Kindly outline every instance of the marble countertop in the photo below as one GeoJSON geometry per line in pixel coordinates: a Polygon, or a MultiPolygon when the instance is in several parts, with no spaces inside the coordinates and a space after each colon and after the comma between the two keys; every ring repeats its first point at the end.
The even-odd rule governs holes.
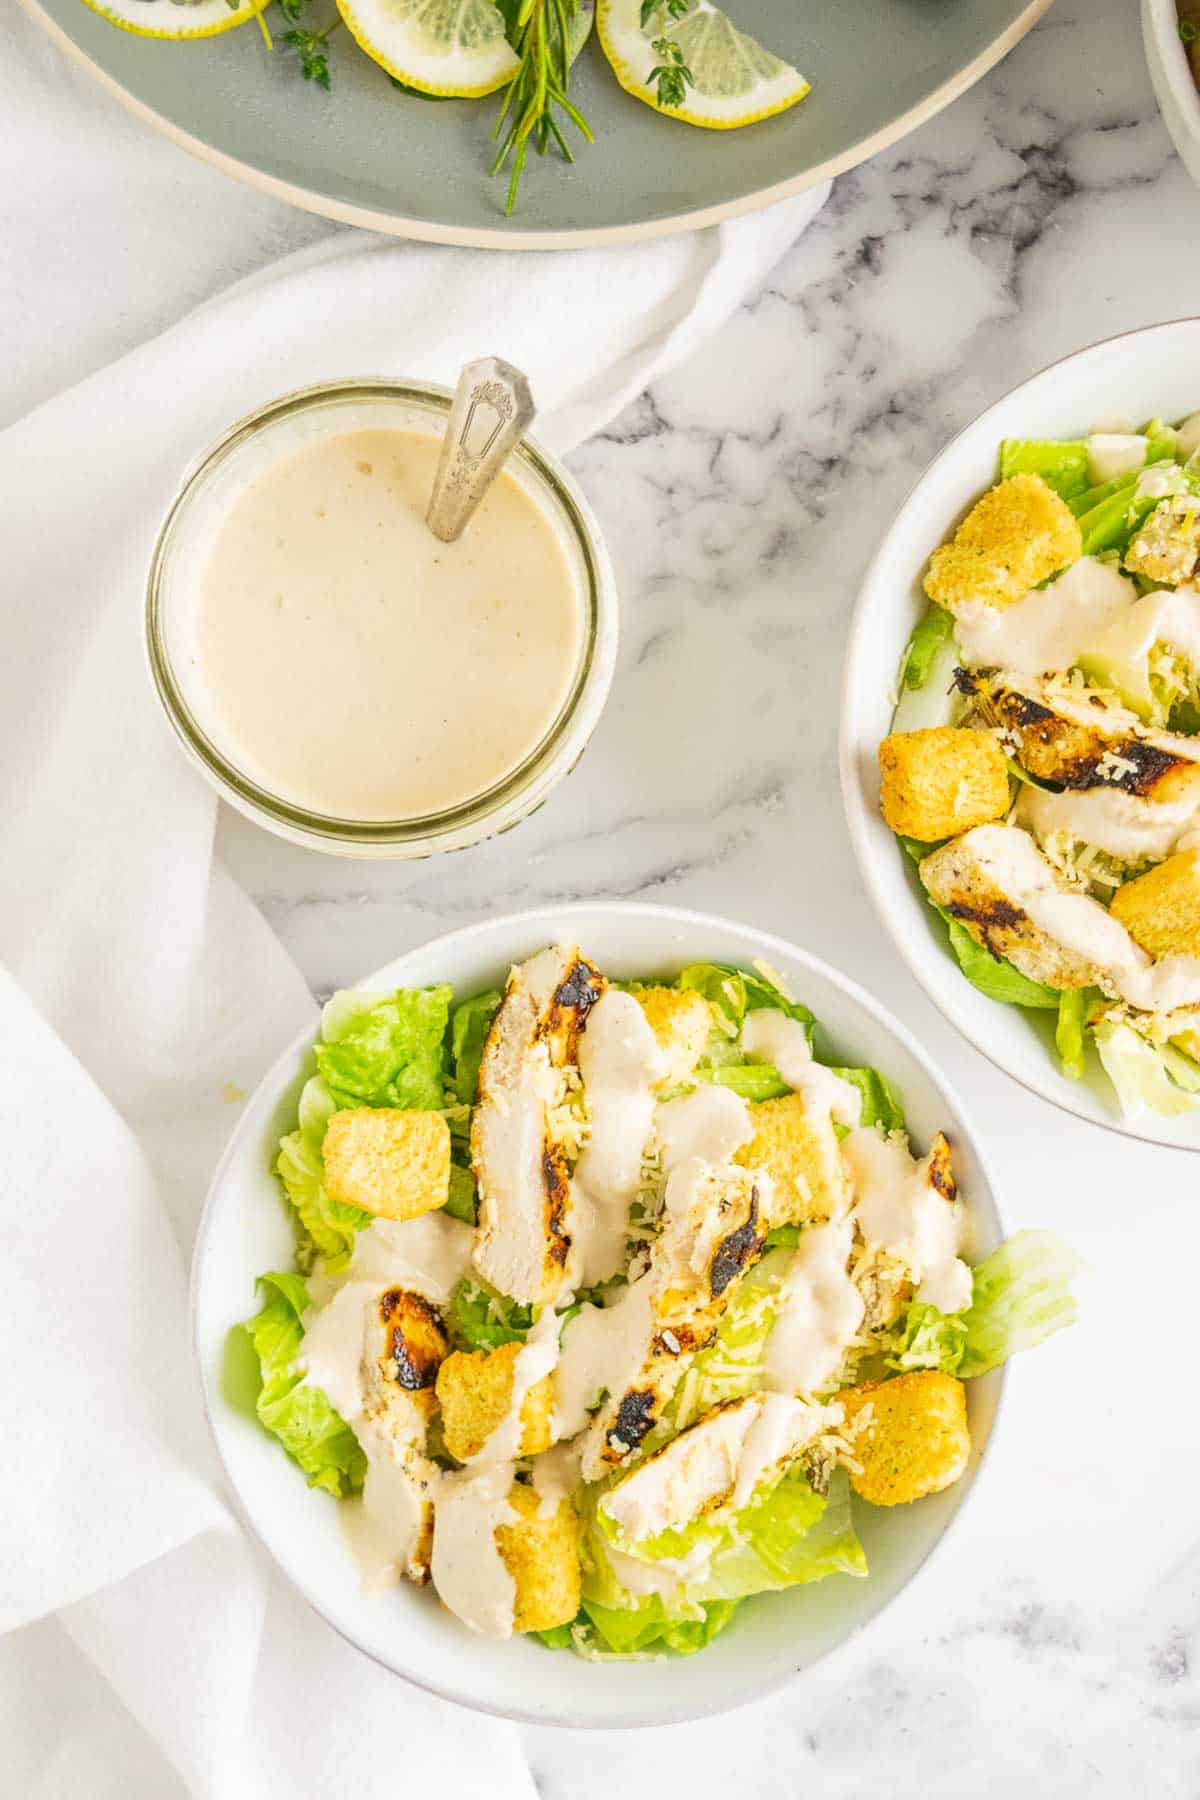
{"type": "MultiPolygon", "coordinates": [[[[451,858],[413,866],[343,863],[292,850],[226,813],[221,850],[322,995],[441,931],[516,907],[594,896],[668,901],[729,914],[791,937],[855,976],[902,1016],[959,1085],[991,1149],[1009,1226],[1052,1224],[1087,1260],[1082,1324],[1015,1368],[987,1476],[957,1529],[918,1583],[863,1639],[762,1707],[695,1726],[584,1741],[547,1729],[522,1734],[544,1800],[647,1800],[667,1787],[700,1800],[738,1790],[768,1800],[815,1789],[832,1800],[885,1788],[892,1800],[986,1800],[1020,1792],[1119,1800],[1140,1788],[1162,1800],[1200,1795],[1200,1434],[1187,1377],[1200,1233],[1200,1161],[1092,1130],[1032,1099],[957,1038],[898,964],[866,900],[843,828],[835,759],[837,697],[847,623],[864,565],[894,510],[935,450],[1002,391],[1065,352],[1117,330],[1194,312],[1200,288],[1200,199],[1173,152],[1149,90],[1133,0],[1060,0],[1030,37],[976,89],[899,146],[836,183],[828,207],[762,289],[708,345],[570,459],[607,530],[623,592],[623,644],[611,702],[590,750],[568,783],[517,833],[451,858]]],[[[168,241],[146,251],[162,266],[142,300],[84,334],[87,279],[52,283],[42,324],[59,357],[27,360],[9,397],[14,411],[108,357],[224,275],[335,229],[230,186],[169,152],[199,229],[190,262],[168,241]]],[[[116,201],[105,244],[80,244],[83,261],[139,243],[140,219],[116,201]]],[[[1199,404],[1200,371],[1181,371],[1180,411],[1199,404]]],[[[31,158],[46,122],[30,117],[15,138],[31,158]]],[[[18,270],[0,310],[26,299],[18,270]]]]}
{"type": "MultiPolygon", "coordinates": [[[[1152,98],[1130,0],[1061,0],[1026,42],[969,95],[895,149],[836,183],[829,206],[762,290],[692,362],[652,389],[570,460],[607,529],[623,592],[623,643],[612,699],[592,746],[568,784],[517,833],[452,858],[409,867],[344,864],[293,851],[226,815],[224,853],[321,993],[441,931],[516,907],[594,896],[668,901],[729,914],[791,937],[854,975],[903,1016],[960,1086],[990,1143],[1009,1225],[1049,1224],[1071,1239],[1089,1264],[1080,1327],[1013,1368],[1007,1408],[979,1495],[925,1576],[863,1640],[755,1712],[586,1744],[550,1729],[522,1733],[545,1800],[601,1800],[673,1790],[703,1800],[737,1789],[768,1800],[819,1787],[825,1800],[854,1800],[882,1780],[893,1800],[985,1800],[1019,1791],[1118,1800],[1141,1788],[1164,1800],[1200,1793],[1200,1429],[1186,1390],[1200,1234],[1200,1168],[1192,1158],[1100,1134],[1032,1099],[961,1042],[897,963],[867,901],[843,827],[835,764],[836,705],[848,619],[865,562],[908,487],[948,437],[1007,388],[1071,348],[1130,327],[1195,311],[1200,284],[1200,199],[1174,154],[1152,98]]],[[[1181,373],[1181,409],[1194,405],[1200,371],[1181,373]]]]}

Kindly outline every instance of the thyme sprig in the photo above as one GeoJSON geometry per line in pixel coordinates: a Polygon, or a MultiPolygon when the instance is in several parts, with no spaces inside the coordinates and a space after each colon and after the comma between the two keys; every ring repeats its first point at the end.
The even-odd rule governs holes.
{"type": "MultiPolygon", "coordinates": [[[[694,86],[694,78],[681,47],[675,40],[661,34],[653,40],[651,47],[660,60],[646,77],[646,86],[657,87],[657,102],[661,107],[676,108],[684,103],[688,86],[694,86]]],[[[640,22],[644,32],[659,14],[668,22],[683,17],[691,8],[692,0],[642,0],[640,22]]]]}
{"type": "Polygon", "coordinates": [[[575,160],[554,115],[557,107],[589,143],[594,141],[590,126],[568,97],[570,70],[570,27],[577,14],[579,0],[520,0],[508,35],[518,58],[518,67],[507,88],[493,134],[500,145],[491,172],[496,176],[512,158],[505,210],[511,216],[531,142],[539,154],[544,154],[553,142],[567,163],[575,160]]]}

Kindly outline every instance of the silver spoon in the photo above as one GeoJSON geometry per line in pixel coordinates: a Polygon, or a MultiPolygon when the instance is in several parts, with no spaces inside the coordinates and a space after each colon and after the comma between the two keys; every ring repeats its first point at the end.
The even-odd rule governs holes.
{"type": "Polygon", "coordinates": [[[452,542],[461,535],[483,497],[532,422],[536,412],[527,377],[499,357],[486,357],[463,366],[453,397],[426,519],[431,531],[442,541],[452,542]]]}

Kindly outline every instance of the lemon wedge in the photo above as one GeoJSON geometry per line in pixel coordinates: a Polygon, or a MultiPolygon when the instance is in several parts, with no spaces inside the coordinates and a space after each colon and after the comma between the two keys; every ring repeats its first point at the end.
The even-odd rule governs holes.
{"type": "Polygon", "coordinates": [[[800,72],[734,26],[727,14],[705,0],[694,0],[682,17],[670,18],[662,5],[641,25],[641,0],[598,0],[597,25],[602,46],[622,88],[662,114],[708,129],[732,129],[761,120],[797,104],[810,90],[810,84],[800,72]],[[663,37],[676,46],[693,79],[681,105],[662,105],[648,77],[663,60],[653,43],[663,37]]]}
{"type": "Polygon", "coordinates": [[[224,0],[84,0],[89,8],[120,28],[138,36],[177,40],[196,39],[214,36],[246,23],[263,11],[270,0],[243,0],[234,8],[224,0]]]}
{"type": "Polygon", "coordinates": [[[361,48],[393,77],[408,86],[434,95],[476,97],[491,93],[511,79],[519,63],[506,37],[504,18],[493,0],[336,0],[343,19],[361,48]]]}

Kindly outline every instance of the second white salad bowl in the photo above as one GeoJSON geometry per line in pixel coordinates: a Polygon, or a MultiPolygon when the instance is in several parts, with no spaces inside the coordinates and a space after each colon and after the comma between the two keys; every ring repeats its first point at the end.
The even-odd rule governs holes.
{"type": "Polygon", "coordinates": [[[1200,1110],[1169,1120],[1148,1112],[1135,1119],[1121,1118],[1114,1092],[1091,1049],[1085,1077],[1077,1083],[1061,1072],[1054,1048],[1054,1016],[987,999],[962,976],[948,943],[944,926],[926,900],[915,869],[879,813],[878,745],[891,729],[899,666],[912,629],[926,607],[922,580],[931,551],[948,536],[972,503],[996,480],[999,445],[1004,437],[1072,439],[1106,416],[1179,418],[1200,408],[1200,317],[1167,323],[1113,337],[1068,356],[1008,393],[954,439],[923,475],[886,534],[866,576],[852,624],[844,676],[840,733],[840,759],[843,794],[852,842],[872,900],[901,955],[933,1002],[978,1050],[1022,1085],[1078,1117],[1135,1138],[1200,1151],[1200,1110]]]}
{"type": "MultiPolygon", "coordinates": [[[[293,1127],[319,1021],[315,1011],[312,1027],[288,1048],[251,1098],[214,1178],[199,1232],[193,1271],[193,1323],[207,1409],[219,1452],[245,1518],[287,1577],[330,1624],[383,1666],[428,1690],[480,1710],[527,1722],[583,1727],[665,1724],[707,1716],[763,1696],[856,1636],[908,1585],[946,1533],[977,1480],[1004,1384],[1003,1369],[968,1384],[973,1453],[964,1478],[941,1494],[896,1509],[857,1508],[855,1519],[871,1565],[867,1579],[834,1578],[748,1601],[726,1633],[693,1658],[590,1663],[522,1637],[500,1643],[473,1635],[441,1606],[433,1592],[408,1585],[366,1595],[338,1521],[338,1502],[313,1489],[256,1420],[234,1373],[230,1329],[256,1311],[255,1279],[261,1271],[292,1267],[293,1232],[271,1167],[280,1135],[293,1127]]],[[[951,1138],[969,1222],[969,1255],[982,1258],[1000,1243],[1002,1229],[989,1171],[960,1102],[903,1026],[853,982],[786,941],[712,916],[639,904],[580,904],[527,912],[460,931],[406,954],[358,984],[367,993],[449,981],[460,997],[501,984],[511,965],[553,941],[577,943],[612,977],[672,976],[692,961],[769,962],[813,1010],[839,1063],[877,1067],[901,1094],[914,1144],[924,1148],[940,1127],[951,1138]]]]}

